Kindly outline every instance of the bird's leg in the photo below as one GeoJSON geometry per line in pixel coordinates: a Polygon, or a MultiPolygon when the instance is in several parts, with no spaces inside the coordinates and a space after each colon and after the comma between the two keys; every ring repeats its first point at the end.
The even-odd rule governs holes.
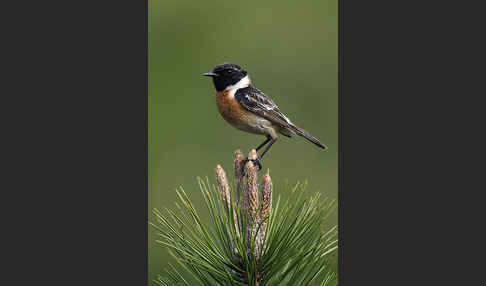
{"type": "Polygon", "coordinates": [[[271,141],[267,146],[263,152],[261,156],[260,155],[258,159],[261,159],[274,143],[276,142],[277,138],[273,138],[275,139],[271,139],[271,141]]]}
{"type": "MultiPolygon", "coordinates": [[[[270,148],[271,146],[272,148],[273,142],[274,144],[276,140],[277,142],[277,138],[273,138],[272,140],[271,138],[270,145],[269,143],[263,152],[261,156],[258,156],[257,161],[260,161],[270,148]]],[[[260,166],[260,170],[262,165],[262,164],[259,163],[261,162],[256,163],[260,166]]]]}
{"type": "MultiPolygon", "coordinates": [[[[271,137],[269,136],[267,136],[267,139],[261,144],[256,148],[256,152],[257,151],[267,144],[271,139],[271,137]]],[[[249,160],[247,156],[242,162],[242,171],[243,177],[245,174],[245,165],[249,160]]],[[[252,160],[253,162],[259,166],[259,171],[262,167],[260,161],[259,163],[259,158],[255,159],[257,160],[252,160]]]]}
{"type": "MultiPolygon", "coordinates": [[[[258,171],[262,169],[262,165],[260,161],[273,144],[274,143],[276,142],[277,138],[272,139],[269,135],[266,140],[261,145],[256,148],[256,152],[257,151],[267,144],[270,140],[270,142],[262,153],[262,155],[257,157],[257,159],[253,160],[251,160],[253,163],[259,167],[258,171]]],[[[242,167],[243,177],[245,174],[245,165],[249,160],[247,156],[243,161],[243,169],[242,167]]]]}
{"type": "Polygon", "coordinates": [[[267,136],[267,139],[261,144],[256,148],[256,152],[257,151],[267,144],[271,139],[271,137],[269,136],[267,136]]]}

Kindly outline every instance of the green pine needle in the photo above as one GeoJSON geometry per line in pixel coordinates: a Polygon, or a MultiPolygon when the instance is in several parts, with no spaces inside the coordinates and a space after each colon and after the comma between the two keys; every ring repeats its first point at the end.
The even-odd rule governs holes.
{"type": "MultiPolygon", "coordinates": [[[[319,193],[307,199],[304,195],[307,183],[296,185],[290,190],[287,181],[281,190],[276,189],[273,193],[280,193],[272,205],[266,228],[265,245],[258,260],[254,256],[254,243],[250,243],[249,249],[245,241],[247,217],[241,217],[239,209],[234,204],[234,199],[228,212],[219,198],[217,187],[210,184],[209,179],[197,178],[210,217],[209,222],[203,222],[182,187],[176,191],[180,201],[176,203],[177,213],[168,209],[163,213],[157,209],[152,210],[156,221],[150,224],[157,230],[160,239],[155,241],[167,248],[180,267],[169,266],[164,275],[154,280],[157,285],[177,285],[192,286],[187,279],[189,273],[196,281],[198,285],[210,286],[219,285],[263,285],[267,286],[278,285],[319,285],[324,286],[337,285],[337,263],[338,233],[337,226],[326,228],[324,223],[337,206],[335,200],[321,199],[319,193]],[[237,224],[235,224],[233,213],[234,208],[237,214],[237,224]]],[[[256,238],[257,231],[250,230],[252,241],[256,238]]],[[[231,188],[233,198],[235,193],[231,188]]]]}

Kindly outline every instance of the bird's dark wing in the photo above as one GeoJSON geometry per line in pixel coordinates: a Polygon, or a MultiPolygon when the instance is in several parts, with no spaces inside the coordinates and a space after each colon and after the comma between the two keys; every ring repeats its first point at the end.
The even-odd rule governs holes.
{"type": "MultiPolygon", "coordinates": [[[[250,84],[248,87],[239,89],[236,91],[235,96],[236,100],[246,109],[282,127],[286,130],[291,132],[291,134],[297,134],[305,138],[311,142],[324,149],[327,149],[326,145],[322,144],[319,140],[311,135],[306,131],[296,126],[281,112],[276,104],[262,92],[250,84]]],[[[280,133],[286,136],[291,137],[284,133],[280,133]]]]}
{"type": "Polygon", "coordinates": [[[276,104],[261,91],[251,85],[245,88],[241,88],[236,91],[235,96],[236,100],[245,108],[250,111],[268,120],[283,127],[288,127],[289,125],[293,125],[287,117],[281,112],[276,104]]]}

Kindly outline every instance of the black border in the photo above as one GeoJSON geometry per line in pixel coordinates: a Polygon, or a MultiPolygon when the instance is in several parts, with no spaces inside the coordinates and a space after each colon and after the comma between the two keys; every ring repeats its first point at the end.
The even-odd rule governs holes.
{"type": "Polygon", "coordinates": [[[59,285],[147,285],[147,226],[147,37],[148,1],[89,1],[66,2],[18,3],[19,7],[7,9],[9,27],[2,40],[6,47],[12,47],[3,54],[12,62],[2,64],[9,72],[9,78],[4,81],[2,95],[8,95],[7,113],[3,113],[9,129],[3,129],[2,141],[11,143],[2,159],[9,171],[2,174],[3,216],[8,222],[2,230],[2,257],[7,266],[1,285],[21,285],[36,284],[59,285]]]}
{"type": "MultiPolygon", "coordinates": [[[[466,40],[464,35],[476,42],[479,26],[472,22],[479,18],[468,4],[463,7],[454,4],[421,2],[353,1],[339,0],[339,7],[339,221],[339,271],[340,285],[470,285],[472,272],[466,255],[477,252],[471,245],[471,235],[453,232],[470,222],[475,217],[469,210],[477,209],[469,191],[475,191],[485,183],[473,183],[470,159],[476,158],[481,151],[474,150],[464,131],[468,129],[471,135],[483,129],[484,122],[471,117],[485,112],[475,110],[474,97],[485,92],[483,87],[474,87],[478,73],[471,73],[470,65],[476,65],[477,59],[472,51],[479,46],[466,40]]],[[[466,233],[475,227],[467,228],[466,233]]]]}

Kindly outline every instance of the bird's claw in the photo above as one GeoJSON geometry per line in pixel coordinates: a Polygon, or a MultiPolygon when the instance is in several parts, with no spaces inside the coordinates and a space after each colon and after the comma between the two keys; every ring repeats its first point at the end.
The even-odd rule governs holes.
{"type": "Polygon", "coordinates": [[[245,176],[245,169],[246,164],[248,161],[252,161],[254,164],[254,165],[258,166],[258,171],[260,171],[262,169],[262,165],[260,161],[261,158],[259,156],[255,159],[249,159],[247,156],[242,162],[242,176],[245,176]]]}
{"type": "Polygon", "coordinates": [[[260,161],[261,158],[259,157],[256,158],[258,159],[252,160],[254,164],[256,164],[258,166],[258,170],[256,171],[260,171],[262,169],[262,165],[260,161]]]}

